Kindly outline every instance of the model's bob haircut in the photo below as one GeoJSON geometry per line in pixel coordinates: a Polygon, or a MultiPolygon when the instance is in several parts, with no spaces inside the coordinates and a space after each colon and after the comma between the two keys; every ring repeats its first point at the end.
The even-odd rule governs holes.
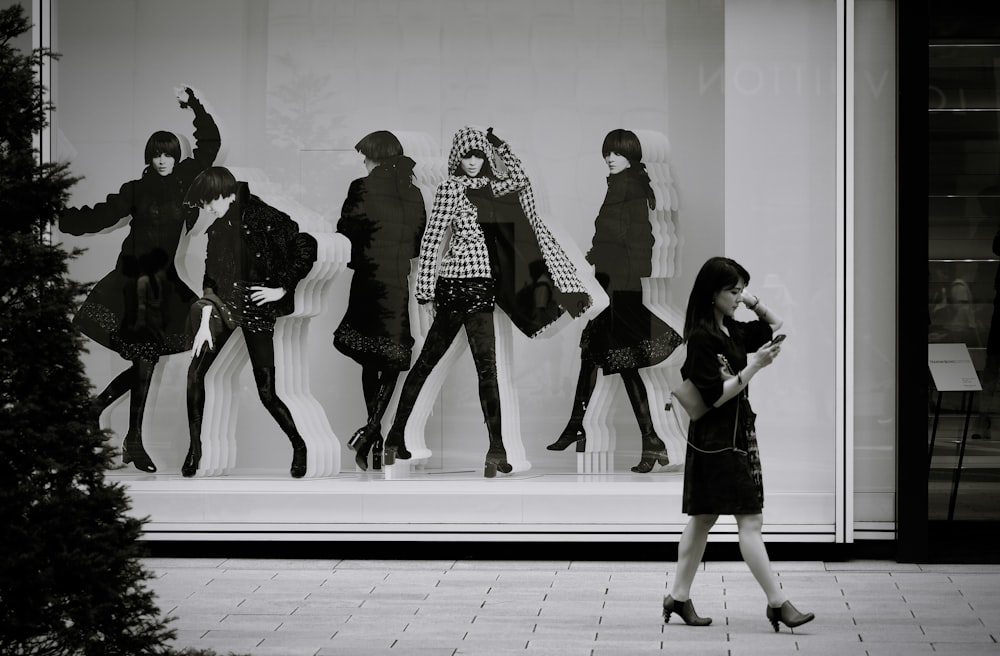
{"type": "Polygon", "coordinates": [[[397,137],[389,131],[382,130],[369,133],[359,141],[355,147],[356,150],[370,160],[376,163],[381,163],[387,160],[404,154],[403,148],[397,137]]]}
{"type": "Polygon", "coordinates": [[[181,160],[181,148],[179,140],[173,133],[165,131],[157,131],[152,134],[147,141],[144,152],[144,160],[146,165],[150,165],[153,159],[158,156],[164,154],[174,158],[175,164],[181,160]]]}
{"type": "Polygon", "coordinates": [[[616,153],[624,157],[632,164],[638,164],[642,158],[642,149],[641,144],[637,136],[634,132],[624,129],[615,129],[607,134],[602,145],[602,156],[607,157],[609,153],[616,153]]]}
{"type": "Polygon", "coordinates": [[[214,200],[234,194],[238,191],[239,185],[232,173],[225,167],[212,166],[206,169],[194,179],[184,199],[184,205],[199,208],[214,200]]]}

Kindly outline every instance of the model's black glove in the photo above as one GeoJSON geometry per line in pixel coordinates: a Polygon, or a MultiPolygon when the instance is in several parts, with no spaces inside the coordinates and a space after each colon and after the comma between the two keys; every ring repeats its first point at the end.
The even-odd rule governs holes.
{"type": "Polygon", "coordinates": [[[496,147],[500,146],[505,142],[498,137],[493,133],[493,128],[489,127],[486,133],[486,137],[490,144],[496,147]]]}

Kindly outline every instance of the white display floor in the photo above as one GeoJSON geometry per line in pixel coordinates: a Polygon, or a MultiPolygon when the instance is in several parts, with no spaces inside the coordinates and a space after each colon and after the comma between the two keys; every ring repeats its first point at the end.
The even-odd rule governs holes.
{"type": "MultiPolygon", "coordinates": [[[[630,473],[586,474],[534,470],[485,480],[480,469],[418,469],[389,472],[349,472],[327,478],[299,479],[243,471],[229,476],[186,479],[175,473],[145,474],[123,469],[109,472],[109,479],[122,483],[131,497],[133,515],[148,518],[144,536],[150,540],[344,540],[367,541],[418,540],[521,541],[677,541],[688,517],[681,513],[683,471],[665,469],[647,474],[630,473]]],[[[775,493],[766,496],[765,533],[773,540],[833,542],[834,494],[775,493]]],[[[713,533],[713,539],[736,540],[733,518],[722,517],[713,533]]]]}

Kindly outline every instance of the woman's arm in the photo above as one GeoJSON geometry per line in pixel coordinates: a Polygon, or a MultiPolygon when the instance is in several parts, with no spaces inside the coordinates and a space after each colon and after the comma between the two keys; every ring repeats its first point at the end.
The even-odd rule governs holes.
{"type": "Polygon", "coordinates": [[[529,183],[521,162],[513,153],[506,142],[502,142],[494,148],[507,169],[507,177],[493,180],[491,186],[495,196],[503,196],[525,188],[529,183]]]}
{"type": "Polygon", "coordinates": [[[191,157],[197,162],[199,171],[212,165],[221,149],[221,135],[217,124],[193,89],[185,86],[180,89],[177,95],[182,108],[190,107],[194,114],[193,124],[194,129],[195,146],[191,157]]]}
{"type": "Polygon", "coordinates": [[[134,203],[136,181],[130,181],[121,186],[118,194],[109,194],[105,202],[97,203],[92,207],[85,206],[66,209],[59,219],[59,229],[66,234],[78,235],[93,234],[101,232],[116,225],[124,218],[131,214],[134,203]]]}
{"type": "Polygon", "coordinates": [[[461,200],[459,196],[462,192],[446,181],[436,189],[430,217],[423,233],[420,247],[415,298],[422,303],[433,300],[438,268],[439,253],[443,239],[461,200]]]}
{"type": "Polygon", "coordinates": [[[771,310],[755,295],[744,290],[742,294],[742,303],[750,310],[756,314],[759,319],[764,321],[769,324],[773,332],[777,332],[783,324],[783,320],[771,310]]]}

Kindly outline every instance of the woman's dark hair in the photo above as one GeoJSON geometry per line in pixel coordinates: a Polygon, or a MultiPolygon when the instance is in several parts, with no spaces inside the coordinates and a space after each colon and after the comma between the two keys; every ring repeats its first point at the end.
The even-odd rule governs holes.
{"type": "Polygon", "coordinates": [[[174,158],[176,165],[181,159],[181,148],[179,140],[173,133],[165,131],[157,131],[151,135],[146,144],[144,154],[144,160],[146,165],[151,165],[152,159],[162,154],[165,154],[174,158]]]}
{"type": "Polygon", "coordinates": [[[684,329],[684,339],[688,339],[694,329],[700,326],[712,333],[718,332],[715,322],[714,306],[716,295],[723,290],[731,289],[742,281],[745,285],[750,283],[750,274],[744,267],[731,258],[723,257],[712,257],[703,264],[695,279],[687,306],[684,329]]]}
{"type": "Polygon", "coordinates": [[[225,167],[212,166],[206,169],[194,179],[184,198],[184,204],[191,207],[200,208],[211,201],[234,194],[238,191],[239,185],[232,173],[225,167]]]}
{"type": "Polygon", "coordinates": [[[397,137],[389,131],[382,130],[369,133],[359,141],[355,147],[356,150],[370,160],[376,163],[381,163],[387,160],[404,154],[403,148],[397,137]]]}
{"type": "Polygon", "coordinates": [[[642,161],[642,149],[640,140],[634,132],[624,129],[615,129],[607,134],[602,145],[602,156],[607,157],[609,153],[616,153],[626,158],[630,165],[629,171],[643,183],[648,206],[651,210],[655,208],[656,201],[648,173],[642,161]]]}
{"type": "MultiPolygon", "coordinates": [[[[477,177],[487,177],[491,179],[497,179],[494,173],[489,158],[485,152],[479,149],[471,149],[463,154],[459,160],[474,156],[484,160],[483,164],[477,177]]],[[[461,160],[455,167],[455,170],[451,172],[452,175],[461,176],[467,176],[461,166],[461,160]]]]}
{"type": "Polygon", "coordinates": [[[637,136],[634,132],[624,129],[615,129],[607,134],[602,145],[602,156],[606,158],[608,154],[613,152],[623,156],[634,166],[640,164],[642,157],[642,149],[641,144],[637,136]]]}

